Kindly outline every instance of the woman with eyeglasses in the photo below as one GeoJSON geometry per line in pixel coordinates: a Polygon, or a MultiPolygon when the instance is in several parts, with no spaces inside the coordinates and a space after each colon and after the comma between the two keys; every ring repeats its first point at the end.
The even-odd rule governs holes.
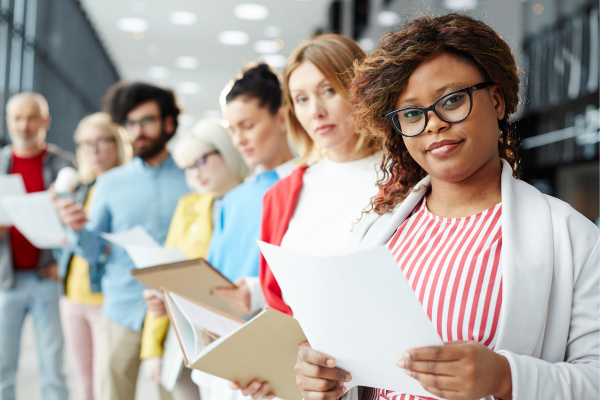
{"type": "MultiPolygon", "coordinates": [[[[510,48],[494,30],[478,20],[455,13],[434,18],[426,17],[409,21],[403,30],[386,35],[374,52],[357,65],[351,93],[355,107],[354,118],[359,126],[372,132],[384,145],[383,175],[379,181],[380,194],[372,200],[372,213],[357,226],[351,248],[357,251],[380,245],[387,245],[445,345],[411,349],[397,356],[397,365],[432,394],[445,399],[591,399],[599,397],[599,229],[564,202],[548,196],[518,179],[517,133],[508,121],[518,106],[519,74],[510,48]]],[[[295,375],[304,399],[338,399],[346,390],[345,385],[353,373],[336,367],[334,358],[307,347],[299,352],[295,375]]],[[[424,399],[405,392],[396,392],[383,388],[353,388],[343,399],[424,399]]],[[[374,329],[386,329],[383,323],[374,329]]]]}
{"type": "MultiPolygon", "coordinates": [[[[60,299],[60,310],[66,344],[74,362],[74,369],[78,385],[78,399],[87,400],[99,400],[100,380],[98,365],[99,357],[98,340],[102,306],[101,280],[103,269],[102,260],[97,264],[91,264],[68,248],[63,251],[58,259],[58,273],[65,283],[65,296],[60,299]]],[[[96,113],[81,119],[74,136],[77,148],[78,175],[81,183],[73,195],[74,199],[83,204],[86,211],[90,209],[95,180],[105,172],[124,163],[130,156],[130,150],[124,144],[118,127],[113,124],[109,115],[102,113],[96,113]]]]}
{"type": "MultiPolygon", "coordinates": [[[[239,153],[234,147],[224,121],[207,119],[200,121],[176,142],[172,155],[176,164],[185,171],[188,185],[196,191],[182,197],[179,201],[170,224],[164,247],[179,247],[189,259],[204,258],[207,252],[213,228],[220,213],[221,201],[226,194],[241,183],[250,171],[239,153]]],[[[150,307],[144,324],[142,336],[141,357],[145,362],[145,371],[150,379],[160,383],[162,344],[166,334],[169,322],[160,300],[156,298],[152,290],[146,290],[144,294],[150,307]]],[[[198,399],[198,389],[191,381],[191,371],[185,367],[172,393],[174,400],[189,400],[198,399]]]]}

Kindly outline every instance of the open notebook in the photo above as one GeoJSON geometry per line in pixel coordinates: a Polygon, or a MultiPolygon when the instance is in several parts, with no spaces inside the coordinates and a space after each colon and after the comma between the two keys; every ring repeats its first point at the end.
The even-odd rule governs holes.
{"type": "Polygon", "coordinates": [[[301,400],[302,396],[296,384],[294,368],[297,357],[299,344],[307,340],[297,321],[291,317],[273,309],[266,309],[247,322],[195,301],[163,288],[163,293],[167,310],[182,348],[186,366],[232,381],[237,382],[244,386],[255,380],[269,382],[271,391],[283,400],[301,400]]]}

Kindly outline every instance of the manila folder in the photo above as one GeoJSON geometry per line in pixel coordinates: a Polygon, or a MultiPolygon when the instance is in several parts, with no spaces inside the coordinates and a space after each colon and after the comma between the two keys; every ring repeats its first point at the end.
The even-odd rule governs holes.
{"type": "Polygon", "coordinates": [[[131,270],[131,274],[140,282],[149,288],[160,291],[161,287],[169,288],[172,291],[196,301],[232,315],[241,315],[234,310],[224,301],[212,295],[211,290],[215,287],[226,287],[235,288],[235,285],[226,278],[203,259],[192,260],[131,270]]]}
{"type": "Polygon", "coordinates": [[[270,390],[279,398],[286,400],[301,400],[302,396],[296,382],[294,367],[296,363],[298,354],[298,347],[306,338],[297,320],[274,309],[268,308],[231,334],[222,338],[205,348],[198,359],[190,367],[246,386],[256,379],[260,382],[269,382],[270,390]]]}

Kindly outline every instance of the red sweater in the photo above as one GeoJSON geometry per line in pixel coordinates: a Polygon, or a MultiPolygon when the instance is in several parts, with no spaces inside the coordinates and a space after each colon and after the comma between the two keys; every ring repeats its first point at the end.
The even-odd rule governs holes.
{"type": "MultiPolygon", "coordinates": [[[[301,191],[303,183],[303,175],[308,166],[303,166],[293,171],[291,175],[275,184],[263,197],[263,207],[261,229],[261,240],[267,243],[279,246],[288,228],[291,219],[294,213],[299,195],[301,191]]],[[[282,296],[282,292],[274,276],[261,253],[260,260],[260,269],[259,273],[261,285],[267,305],[272,308],[292,316],[292,311],[283,300],[282,296]]]]}
{"type": "MultiPolygon", "coordinates": [[[[12,154],[12,166],[10,172],[12,174],[18,174],[22,175],[26,192],[29,193],[40,192],[46,190],[43,175],[43,163],[46,152],[44,149],[40,154],[30,158],[22,158],[12,154]]],[[[13,225],[10,229],[10,241],[14,268],[20,270],[36,269],[41,251],[30,243],[13,225]]]]}

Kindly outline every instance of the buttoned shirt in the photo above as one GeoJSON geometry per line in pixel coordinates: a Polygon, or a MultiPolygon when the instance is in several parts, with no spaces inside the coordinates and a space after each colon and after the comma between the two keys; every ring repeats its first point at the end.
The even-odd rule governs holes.
{"type": "MultiPolygon", "coordinates": [[[[172,216],[181,195],[189,192],[183,171],[176,166],[170,155],[155,168],[137,158],[123,166],[112,169],[101,176],[97,181],[91,210],[88,216],[89,221],[80,232],[69,231],[69,240],[75,251],[90,262],[97,262],[99,258],[106,250],[107,242],[98,235],[102,232],[115,233],[126,231],[137,225],[142,226],[161,246],[165,241],[172,216]]],[[[143,299],[142,292],[146,287],[134,279],[130,272],[135,266],[125,250],[119,246],[111,245],[105,266],[105,273],[102,280],[102,287],[104,296],[103,313],[110,321],[134,331],[138,331],[142,328],[147,306],[137,306],[143,299]]]]}

